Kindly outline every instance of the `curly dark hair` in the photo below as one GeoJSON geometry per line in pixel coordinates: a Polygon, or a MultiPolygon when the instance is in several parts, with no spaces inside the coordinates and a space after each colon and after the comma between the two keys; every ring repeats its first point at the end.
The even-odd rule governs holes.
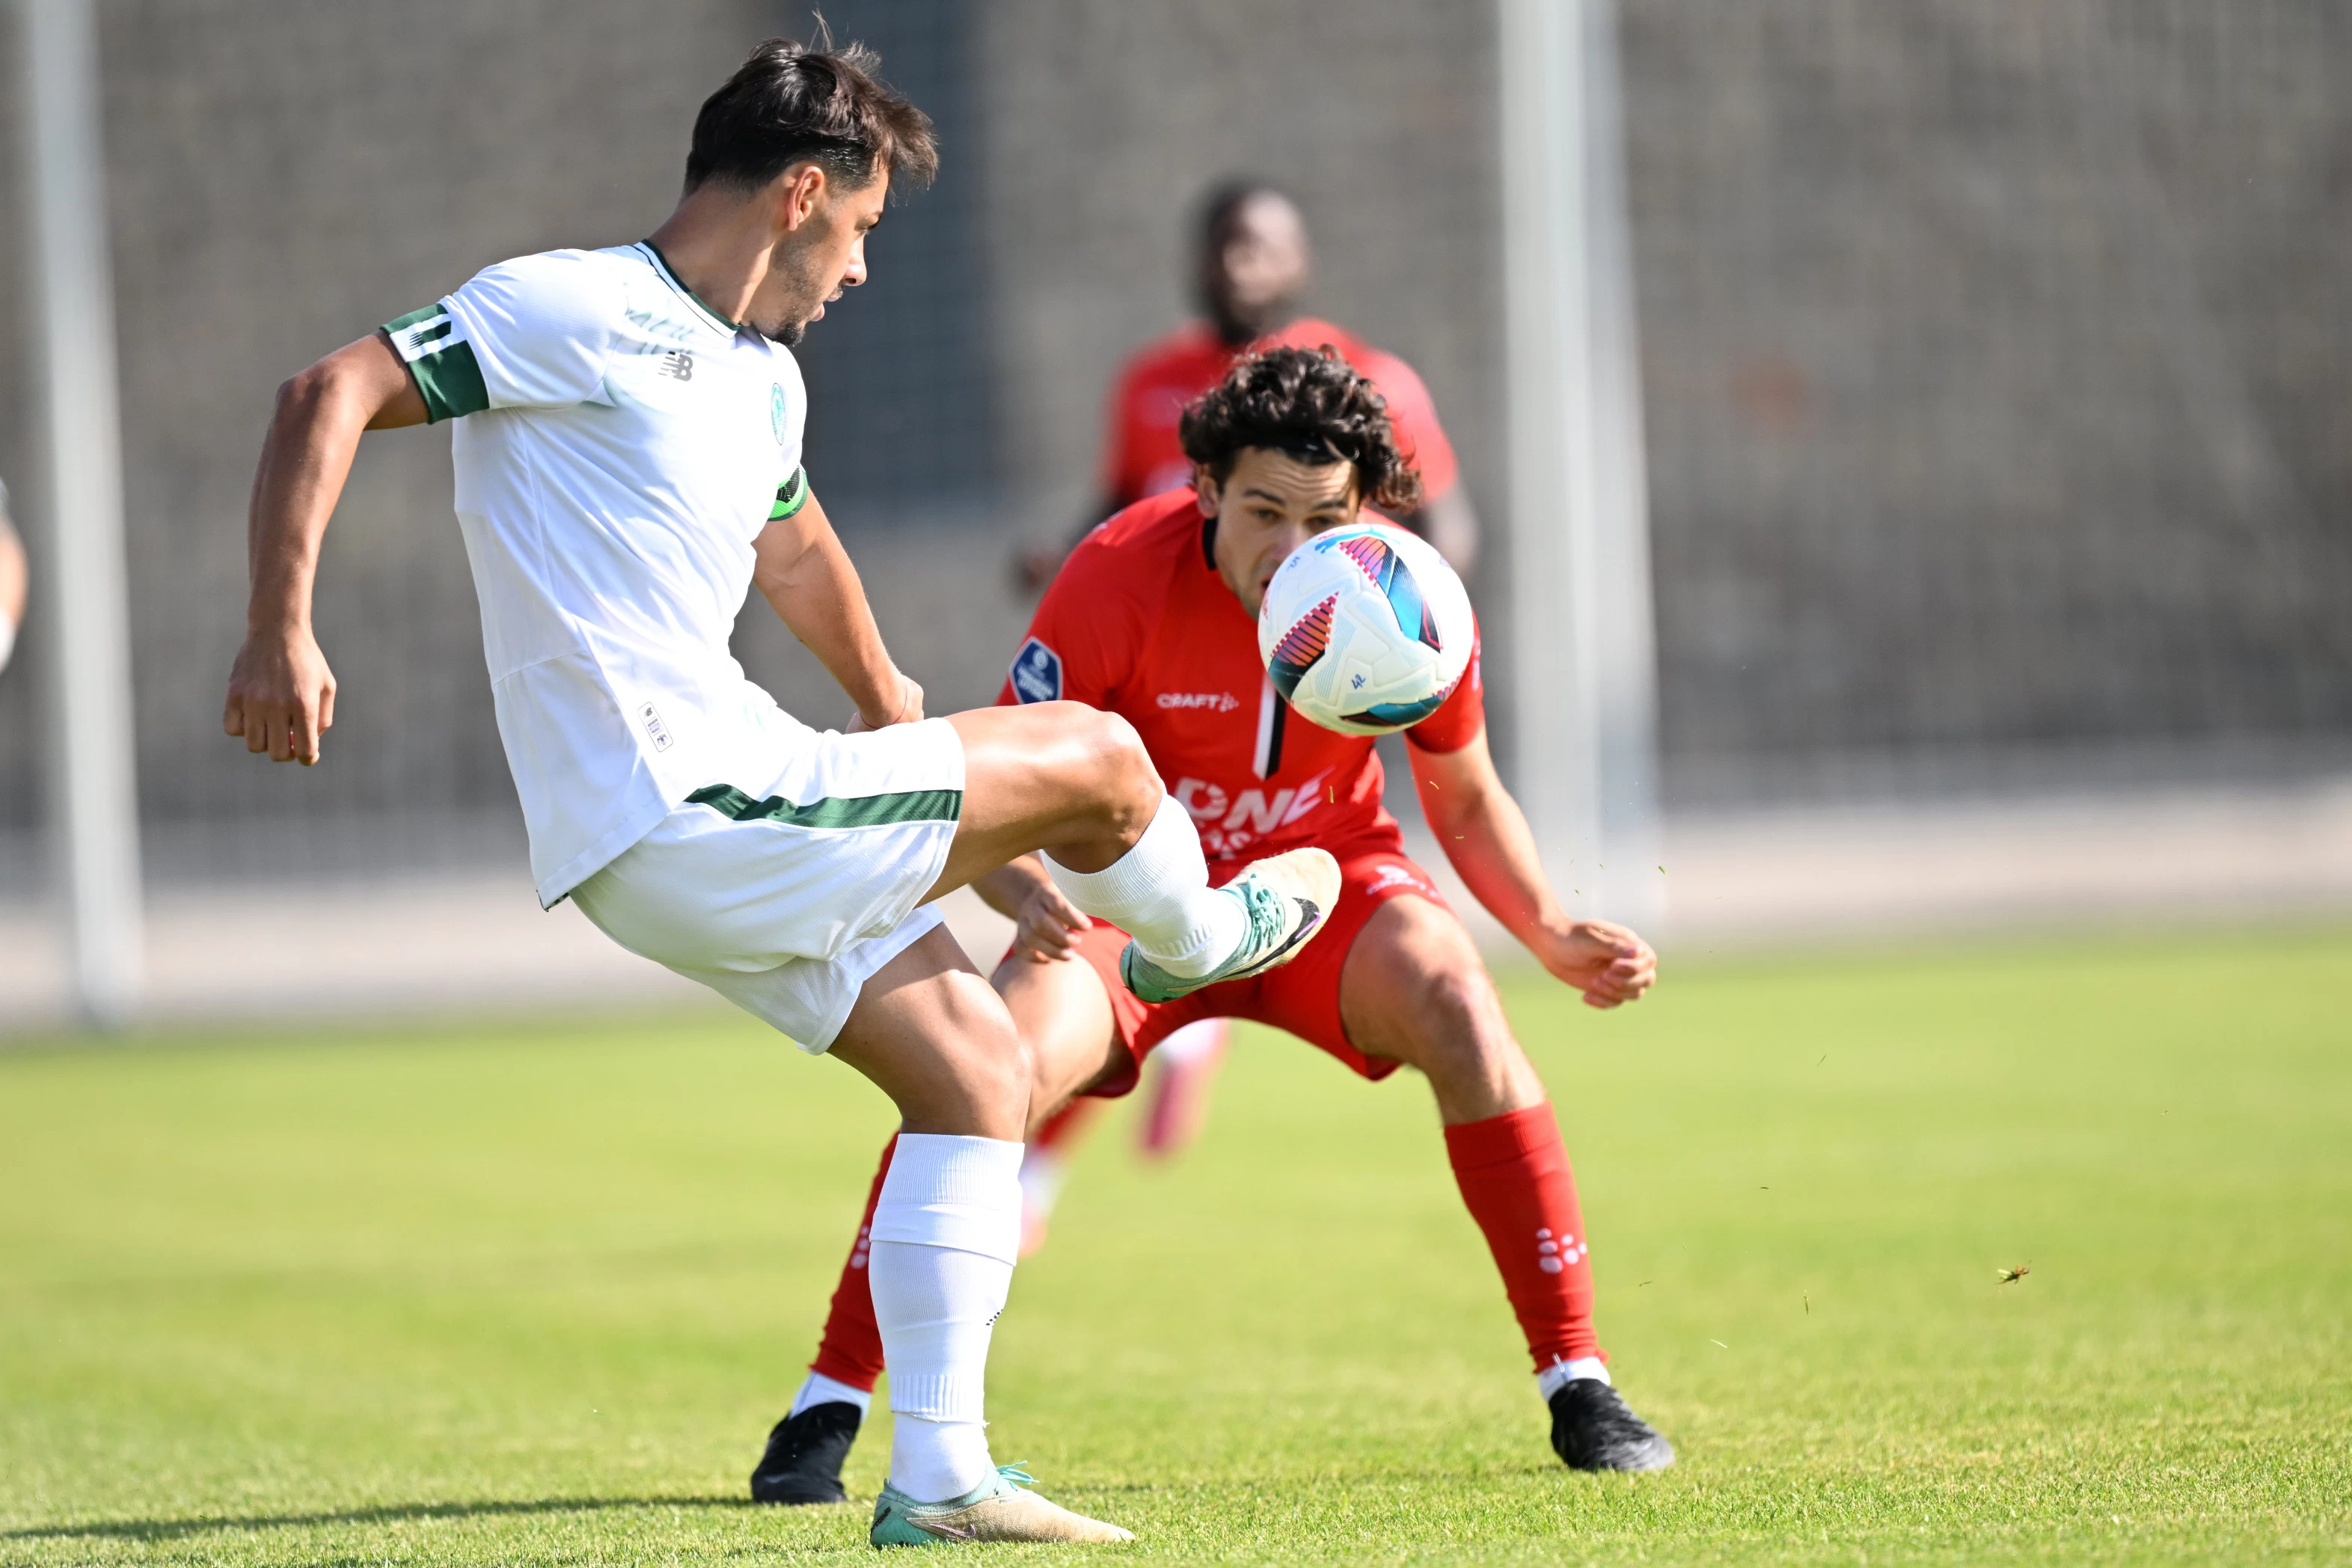
{"type": "Polygon", "coordinates": [[[1420,507],[1423,498],[1421,479],[1399,447],[1385,403],[1370,383],[1328,345],[1316,351],[1284,346],[1240,359],[1218,385],[1193,401],[1182,412],[1179,432],[1183,453],[1223,485],[1241,451],[1250,447],[1280,451],[1309,463],[1350,462],[1356,470],[1357,492],[1362,501],[1399,516],[1420,507]]]}

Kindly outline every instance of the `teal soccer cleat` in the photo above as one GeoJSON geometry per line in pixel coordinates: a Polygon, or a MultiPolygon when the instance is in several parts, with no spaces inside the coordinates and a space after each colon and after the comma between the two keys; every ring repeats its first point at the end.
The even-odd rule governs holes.
{"type": "Polygon", "coordinates": [[[1132,1541],[1132,1533],[1121,1528],[1073,1513],[1025,1489],[1034,1481],[1017,1466],[1003,1466],[972,1491],[943,1502],[923,1505],[886,1484],[877,1500],[868,1538],[876,1548],[992,1542],[1105,1543],[1132,1541]]]}
{"type": "Polygon", "coordinates": [[[1338,861],[1326,850],[1309,847],[1292,850],[1255,863],[1220,891],[1241,900],[1248,919],[1248,932],[1239,948],[1213,971],[1194,979],[1171,974],[1147,958],[1131,940],[1121,955],[1121,977],[1128,989],[1147,1004],[1171,1001],[1214,984],[1255,977],[1288,962],[1322,925],[1335,905],[1342,884],[1338,861]]]}

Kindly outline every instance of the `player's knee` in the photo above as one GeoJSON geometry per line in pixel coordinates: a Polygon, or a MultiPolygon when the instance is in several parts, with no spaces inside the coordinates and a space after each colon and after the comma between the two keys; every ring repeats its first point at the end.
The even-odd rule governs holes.
{"type": "Polygon", "coordinates": [[[1087,742],[1093,772],[1098,782],[1097,798],[1106,826],[1130,844],[1149,826],[1162,793],[1159,774],[1138,732],[1127,720],[1116,714],[1096,711],[1087,742]]]}

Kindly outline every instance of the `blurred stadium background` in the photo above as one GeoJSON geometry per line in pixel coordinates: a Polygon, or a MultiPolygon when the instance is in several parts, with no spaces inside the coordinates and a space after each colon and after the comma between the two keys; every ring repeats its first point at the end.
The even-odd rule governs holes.
{"type": "MultiPolygon", "coordinates": [[[[2246,918],[2352,908],[2352,13],[2311,2],[1793,0],[1766,8],[1645,0],[1620,20],[1624,168],[1647,466],[1668,949],[2014,921],[2246,918]]],[[[438,430],[368,442],[327,550],[317,619],[342,689],[327,763],[313,772],[262,766],[217,731],[222,681],[242,631],[245,491],[277,382],[310,360],[510,254],[635,237],[668,210],[694,107],[757,37],[810,26],[796,5],[529,0],[367,6],[102,0],[97,8],[115,297],[152,1015],[667,994],[670,979],[531,900],[438,430]]],[[[1263,174],[1299,195],[1318,246],[1314,309],[1405,357],[1432,387],[1490,542],[1473,584],[1496,651],[1509,647],[1514,544],[1544,520],[1509,514],[1496,6],[1486,0],[1127,6],[1066,0],[840,0],[824,10],[940,123],[946,171],[877,237],[874,280],[810,335],[810,473],[862,568],[893,646],[940,710],[989,701],[1029,608],[1008,567],[1017,545],[1066,534],[1087,503],[1117,363],[1188,313],[1185,259],[1196,198],[1220,176],[1263,174]]],[[[22,655],[0,678],[0,1032],[48,1028],[73,1007],[51,854],[54,620],[37,592],[22,655]]],[[[0,244],[0,459],[36,561],[47,550],[48,491],[37,458],[28,245],[0,244]]],[[[825,722],[841,701],[763,607],[745,615],[740,655],[788,708],[825,722]]],[[[0,214],[27,213],[24,115],[0,125],[0,214]]],[[[1516,766],[1512,658],[1490,657],[1498,751],[1516,766]]],[[[24,31],[0,30],[0,82],[21,80],[24,31]]]]}

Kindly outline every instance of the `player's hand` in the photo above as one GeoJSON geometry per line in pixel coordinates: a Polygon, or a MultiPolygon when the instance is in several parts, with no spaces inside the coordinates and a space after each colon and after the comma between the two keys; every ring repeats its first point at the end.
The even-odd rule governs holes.
{"type": "Polygon", "coordinates": [[[899,678],[903,684],[903,693],[898,709],[895,713],[880,718],[871,718],[862,710],[852,717],[845,728],[845,733],[866,732],[897,724],[917,722],[923,718],[923,689],[913,679],[901,674],[899,678]]]}
{"type": "Polygon", "coordinates": [[[224,717],[225,732],[244,738],[251,753],[267,752],[275,762],[298,761],[309,766],[320,761],[321,737],[333,722],[336,681],[311,632],[306,627],[293,633],[249,633],[233,665],[224,717]]]}
{"type": "Polygon", "coordinates": [[[1536,954],[1553,976],[1580,990],[1588,1005],[1605,1010],[1639,998],[1655,983],[1656,955],[1648,943],[1629,929],[1606,921],[1574,921],[1545,937],[1536,954]]]}
{"type": "Polygon", "coordinates": [[[1075,907],[1054,882],[1045,879],[1024,900],[1017,917],[1013,947],[1025,959],[1034,963],[1066,962],[1076,957],[1080,941],[1092,925],[1089,918],[1075,907]]]}

